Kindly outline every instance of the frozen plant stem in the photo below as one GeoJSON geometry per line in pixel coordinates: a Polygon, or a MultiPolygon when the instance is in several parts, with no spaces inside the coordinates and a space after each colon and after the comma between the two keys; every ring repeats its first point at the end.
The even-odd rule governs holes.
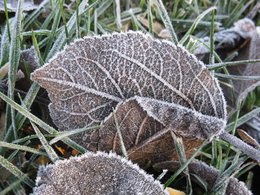
{"type": "Polygon", "coordinates": [[[260,161],[260,151],[250,146],[241,140],[237,138],[237,137],[226,132],[222,132],[219,136],[219,138],[226,141],[236,148],[238,149],[247,155],[251,158],[255,160],[259,163],[260,161]]]}

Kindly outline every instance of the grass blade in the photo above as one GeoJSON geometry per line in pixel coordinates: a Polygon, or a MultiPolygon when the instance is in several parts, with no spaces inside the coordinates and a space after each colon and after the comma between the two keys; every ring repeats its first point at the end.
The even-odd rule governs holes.
{"type": "Polygon", "coordinates": [[[210,51],[209,62],[212,64],[215,62],[214,53],[213,54],[214,50],[214,21],[215,13],[215,9],[213,9],[212,12],[211,26],[210,31],[210,51]]]}
{"type": "Polygon", "coordinates": [[[69,131],[61,132],[56,135],[55,138],[54,138],[48,143],[51,145],[52,145],[57,142],[63,139],[64,138],[80,133],[91,130],[93,130],[101,127],[99,126],[92,126],[94,127],[82,128],[69,131]]]}
{"type": "MultiPolygon", "coordinates": [[[[38,136],[34,134],[32,135],[26,136],[19,139],[15,140],[11,143],[16,144],[17,144],[25,142],[32,139],[38,139],[38,136]]],[[[56,137],[56,134],[44,134],[44,137],[47,138],[51,138],[56,137]]]]}
{"type": "Polygon", "coordinates": [[[4,195],[9,193],[9,192],[13,190],[20,185],[21,182],[26,179],[26,175],[24,175],[21,177],[16,181],[11,184],[6,188],[0,192],[0,195],[4,195]]]}
{"type": "Polygon", "coordinates": [[[33,20],[34,22],[39,15],[40,15],[42,10],[44,10],[44,6],[46,6],[49,2],[49,0],[45,0],[39,5],[38,5],[37,9],[31,13],[28,17],[26,17],[24,22],[25,26],[24,29],[28,29],[31,23],[33,23],[33,20]]]}
{"type": "Polygon", "coordinates": [[[36,52],[36,53],[41,65],[45,63],[44,62],[41,56],[41,55],[37,41],[37,39],[36,39],[34,31],[32,31],[32,35],[30,36],[32,36],[32,40],[34,48],[36,52]]]}
{"type": "Polygon", "coordinates": [[[260,76],[249,76],[233,75],[228,75],[220,73],[215,73],[215,76],[222,78],[230,79],[235,80],[246,80],[244,81],[249,80],[260,80],[260,76]]]}
{"type": "Polygon", "coordinates": [[[257,108],[239,118],[238,120],[230,123],[226,126],[226,131],[228,132],[232,131],[232,129],[237,127],[245,123],[249,120],[253,118],[255,116],[260,113],[260,108],[257,108]],[[237,125],[234,128],[234,126],[236,122],[237,125]]]}
{"type": "MultiPolygon", "coordinates": [[[[4,66],[8,61],[9,53],[10,42],[8,36],[8,26],[6,25],[2,34],[1,39],[1,50],[0,54],[1,52],[0,59],[0,67],[4,66]]],[[[12,19],[11,18],[8,22],[12,25],[12,24],[14,20],[12,19]]]]}
{"type": "Polygon", "coordinates": [[[69,35],[67,27],[67,21],[66,20],[64,11],[63,6],[63,0],[59,0],[60,9],[61,15],[64,25],[65,32],[66,38],[66,42],[68,45],[69,41],[68,43],[69,39],[69,35]]]}
{"type": "MultiPolygon", "coordinates": [[[[15,109],[23,115],[29,119],[33,122],[38,125],[46,131],[51,134],[55,134],[59,132],[55,130],[55,129],[47,124],[37,117],[31,113],[26,109],[15,102],[6,96],[2,93],[0,91],[0,98],[2,99],[13,108],[15,109]]],[[[62,141],[71,147],[78,151],[82,153],[85,153],[86,151],[84,148],[77,144],[75,142],[68,138],[64,138],[62,141]]]]}
{"type": "MultiPolygon", "coordinates": [[[[181,167],[187,160],[184,147],[182,138],[181,137],[177,137],[171,130],[171,136],[173,139],[175,147],[178,157],[181,167]]],[[[187,177],[188,183],[186,191],[190,192],[187,194],[192,194],[192,186],[191,179],[188,167],[184,170],[184,174],[185,173],[187,177]]]]}
{"type": "MultiPolygon", "coordinates": [[[[20,57],[20,38],[21,30],[22,10],[22,6],[23,0],[19,0],[18,2],[15,19],[14,25],[13,32],[11,36],[11,42],[9,58],[9,62],[10,66],[9,65],[8,82],[8,97],[10,97],[13,101],[14,97],[14,92],[16,79],[16,75],[19,63],[20,57]]],[[[13,130],[14,137],[17,138],[17,134],[15,124],[15,112],[13,108],[9,109],[9,106],[7,106],[6,124],[6,128],[10,123],[10,119],[9,110],[11,110],[11,122],[13,130]]]]}
{"type": "Polygon", "coordinates": [[[243,64],[255,63],[259,63],[260,61],[260,59],[252,59],[248,60],[244,60],[238,61],[226,62],[216,63],[208,65],[207,64],[207,68],[210,70],[213,70],[224,67],[229,66],[235,66],[243,64]]]}
{"type": "Polygon", "coordinates": [[[167,12],[164,6],[162,1],[160,0],[151,0],[156,2],[154,3],[157,5],[159,13],[167,30],[168,30],[171,36],[171,39],[176,46],[178,43],[178,39],[173,27],[171,21],[167,12]]]}
{"type": "Polygon", "coordinates": [[[0,147],[4,147],[12,149],[24,151],[29,152],[35,154],[46,156],[48,156],[47,154],[38,150],[27,146],[15,144],[10,143],[6,142],[4,142],[0,141],[0,147]]]}
{"type": "Polygon", "coordinates": [[[121,15],[120,4],[120,0],[115,0],[116,7],[115,11],[116,9],[116,23],[118,30],[121,30],[122,26],[121,19],[121,15]]]}
{"type": "MultiPolygon", "coordinates": [[[[57,11],[55,14],[52,26],[51,32],[48,38],[48,39],[44,55],[43,54],[44,58],[45,60],[47,56],[48,55],[52,44],[53,44],[54,38],[56,34],[58,27],[61,17],[61,12],[57,11]]],[[[55,6],[54,10],[59,10],[58,7],[59,9],[59,4],[55,4],[55,6]]]]}
{"type": "MultiPolygon", "coordinates": [[[[65,32],[65,28],[63,28],[61,32],[58,36],[55,41],[46,58],[45,57],[45,61],[47,61],[57,53],[63,47],[66,42],[66,36],[63,35],[67,34],[65,32]]],[[[67,23],[67,29],[70,36],[74,31],[75,33],[76,21],[76,13],[74,13],[71,17],[69,21],[67,23]]],[[[87,3],[86,1],[82,1],[79,6],[78,8],[79,10],[79,16],[84,13],[84,10],[87,5],[87,3]]],[[[86,8],[89,9],[89,8],[90,7],[86,8]]]]}
{"type": "Polygon", "coordinates": [[[6,20],[6,25],[8,37],[9,43],[11,41],[11,37],[10,26],[8,14],[7,4],[7,0],[4,0],[4,9],[6,20]]]}
{"type": "Polygon", "coordinates": [[[127,160],[128,158],[127,149],[126,149],[123,138],[120,128],[120,124],[119,126],[118,121],[115,113],[113,109],[113,115],[116,127],[117,133],[117,135],[119,139],[122,152],[122,153],[127,160]]]}
{"type": "Polygon", "coordinates": [[[241,0],[243,1],[238,1],[239,3],[233,10],[229,17],[229,20],[226,21],[226,25],[224,25],[228,27],[230,26],[236,21],[239,19],[242,14],[254,1],[254,0],[249,1],[247,0],[241,0]]]}
{"type": "Polygon", "coordinates": [[[210,8],[209,8],[200,14],[195,20],[192,25],[186,33],[179,42],[182,46],[186,41],[196,28],[197,26],[200,22],[206,15],[212,11],[216,10],[216,7],[212,7],[210,8]]]}
{"type": "Polygon", "coordinates": [[[51,159],[53,163],[57,160],[59,159],[59,158],[55,151],[54,150],[49,144],[46,139],[36,125],[32,122],[31,121],[31,125],[32,125],[35,132],[39,139],[42,144],[42,145],[47,153],[49,158],[51,159]]]}
{"type": "Polygon", "coordinates": [[[148,14],[149,28],[149,33],[152,35],[154,35],[153,28],[153,20],[152,9],[151,11],[152,7],[151,9],[152,3],[151,5],[151,0],[149,0],[148,3],[148,14]]]}
{"type": "Polygon", "coordinates": [[[2,156],[0,154],[0,165],[6,169],[11,173],[18,178],[24,177],[26,178],[22,181],[26,184],[31,187],[35,186],[34,185],[34,182],[27,176],[18,168],[2,156]]]}
{"type": "Polygon", "coordinates": [[[208,144],[209,141],[207,140],[205,140],[203,144],[198,148],[197,149],[191,156],[177,171],[168,179],[164,185],[164,187],[168,187],[177,177],[179,175],[184,171],[191,162],[201,150],[206,144],[208,144]]]}

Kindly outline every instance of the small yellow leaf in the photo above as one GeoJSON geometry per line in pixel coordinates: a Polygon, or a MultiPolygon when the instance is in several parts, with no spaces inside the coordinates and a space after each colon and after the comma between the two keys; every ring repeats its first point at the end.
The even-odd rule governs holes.
{"type": "Polygon", "coordinates": [[[168,187],[167,186],[166,190],[169,194],[170,195],[187,195],[183,192],[178,190],[168,187]]]}
{"type": "Polygon", "coordinates": [[[56,145],[55,144],[55,148],[63,155],[65,154],[65,150],[63,148],[56,145]]]}

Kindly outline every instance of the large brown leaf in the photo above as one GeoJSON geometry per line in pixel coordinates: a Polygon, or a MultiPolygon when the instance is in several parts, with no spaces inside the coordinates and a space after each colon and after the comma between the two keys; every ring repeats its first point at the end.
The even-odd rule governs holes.
{"type": "Polygon", "coordinates": [[[173,157],[172,152],[174,146],[169,131],[173,131],[178,136],[182,136],[186,145],[188,154],[205,139],[211,137],[224,129],[226,116],[225,103],[222,93],[217,82],[205,66],[186,50],[167,41],[160,41],[139,32],[129,32],[127,33],[115,33],[111,35],[88,37],[75,41],[41,68],[32,73],[32,79],[37,82],[48,91],[52,103],[49,108],[52,118],[60,130],[68,130],[93,125],[104,121],[102,128],[96,131],[86,133],[76,138],[79,143],[91,150],[109,150],[120,151],[114,119],[118,120],[127,150],[131,158],[138,159],[142,156],[155,162],[173,157]],[[115,117],[111,113],[116,106],[115,117]],[[162,159],[157,159],[158,155],[162,159]]]}
{"type": "Polygon", "coordinates": [[[197,147],[205,139],[218,134],[220,138],[227,141],[254,159],[260,162],[260,152],[246,144],[237,138],[224,132],[226,115],[224,98],[218,83],[202,63],[198,61],[195,57],[180,46],[176,46],[169,42],[156,40],[139,32],[130,32],[126,33],[116,33],[109,35],[82,38],[76,41],[57,55],[47,64],[33,73],[32,78],[48,91],[52,104],[49,106],[52,118],[60,130],[68,130],[93,125],[104,121],[102,129],[86,133],[75,138],[79,143],[91,150],[110,150],[119,151],[117,129],[113,120],[119,117],[120,129],[124,138],[127,151],[133,159],[139,162],[141,156],[145,156],[151,163],[177,158],[172,151],[173,148],[169,131],[183,137],[186,143],[186,152],[188,156],[193,148],[197,147]],[[134,108],[137,113],[130,117],[125,113],[134,108]],[[116,106],[115,117],[110,113],[116,106]]]}

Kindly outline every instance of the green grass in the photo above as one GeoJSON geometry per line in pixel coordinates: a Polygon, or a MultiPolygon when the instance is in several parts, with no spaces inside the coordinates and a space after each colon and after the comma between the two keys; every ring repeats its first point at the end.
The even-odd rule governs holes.
{"type": "MultiPolygon", "coordinates": [[[[0,16],[6,18],[4,23],[0,24],[1,42],[0,67],[7,63],[11,64],[7,78],[8,93],[0,92],[0,97],[6,104],[5,124],[0,141],[0,188],[1,194],[14,193],[18,191],[31,192],[34,183],[36,171],[41,164],[38,160],[44,157],[44,163],[65,158],[54,146],[61,146],[71,152],[72,148],[80,153],[87,151],[68,137],[72,135],[89,129],[77,129],[69,133],[60,133],[45,121],[44,114],[36,113],[33,108],[38,103],[37,98],[42,94],[38,85],[32,82],[28,84],[28,91],[20,102],[16,92],[16,77],[21,51],[34,46],[39,62],[38,66],[42,66],[66,45],[77,38],[90,35],[131,30],[139,30],[149,33],[158,38],[158,32],[154,29],[156,21],[167,29],[173,43],[182,45],[188,49],[192,48],[194,41],[201,37],[209,36],[211,41],[209,49],[209,60],[208,69],[229,86],[233,86],[232,80],[260,80],[260,76],[241,76],[228,74],[227,67],[246,63],[255,63],[260,61],[251,59],[238,62],[226,61],[219,56],[214,49],[213,38],[214,31],[220,30],[231,27],[233,23],[249,14],[256,4],[257,0],[231,1],[227,0],[211,1],[200,0],[186,1],[175,0],[173,4],[168,1],[159,0],[125,1],[97,0],[81,1],[77,0],[68,7],[63,5],[66,0],[51,0],[52,4],[46,1],[34,11],[25,14],[19,5],[14,18],[6,11],[0,16]],[[140,17],[148,21],[148,26],[144,26],[138,19],[140,17]],[[6,178],[1,173],[6,170],[10,174],[6,178]],[[28,131],[29,127],[33,127],[34,131],[28,131]]],[[[215,167],[220,170],[220,176],[212,191],[217,192],[223,189],[223,185],[230,175],[239,177],[243,174],[249,177],[245,182],[249,184],[253,174],[252,169],[256,163],[245,163],[246,158],[223,141],[217,140],[211,143],[206,142],[187,160],[180,141],[175,143],[182,166],[165,182],[165,186],[171,186],[181,173],[185,172],[189,163],[195,157],[215,167]]],[[[256,90],[243,100],[241,105],[231,110],[226,130],[235,133],[236,128],[260,113],[260,108],[252,109],[259,106],[259,94],[256,90]]],[[[193,192],[190,181],[186,192],[193,192]]],[[[258,21],[260,17],[258,13],[253,20],[258,21]]],[[[46,108],[47,105],[40,105],[46,108]]],[[[126,151],[123,152],[127,156],[126,151]]]]}

